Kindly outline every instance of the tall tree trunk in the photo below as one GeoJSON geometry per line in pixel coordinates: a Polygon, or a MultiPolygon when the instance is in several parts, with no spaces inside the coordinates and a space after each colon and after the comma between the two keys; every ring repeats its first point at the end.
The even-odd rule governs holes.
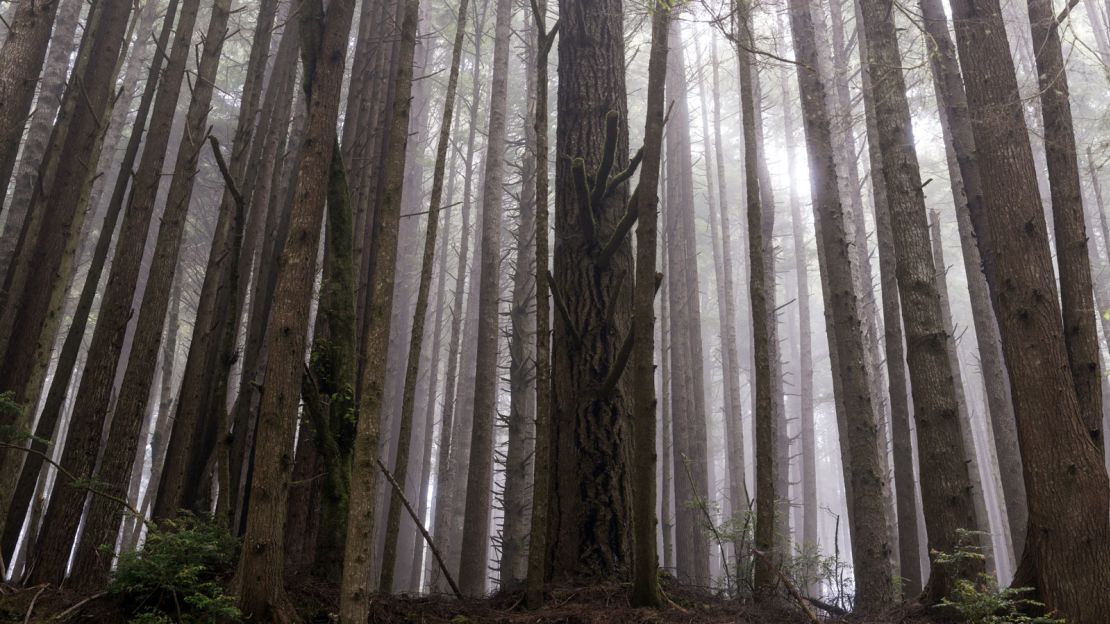
{"type": "Polygon", "coordinates": [[[746,470],[744,454],[743,406],[741,394],[740,363],[737,344],[736,323],[737,316],[733,268],[732,235],[727,178],[725,171],[724,145],[721,131],[722,123],[722,108],[720,94],[720,79],[716,43],[714,37],[712,51],[713,109],[713,139],[715,147],[719,229],[721,241],[721,270],[718,306],[721,314],[720,319],[724,354],[723,371],[726,396],[724,413],[728,451],[727,456],[730,508],[734,519],[747,510],[749,498],[746,482],[746,470]]]}
{"type": "Polygon", "coordinates": [[[510,0],[497,0],[494,53],[482,201],[481,258],[481,281],[479,287],[478,339],[475,363],[476,380],[471,429],[470,461],[468,470],[459,576],[461,590],[468,595],[484,595],[488,557],[493,459],[493,425],[496,408],[498,379],[497,360],[499,334],[500,272],[503,186],[507,118],[508,68],[509,43],[512,17],[512,6],[510,0]]]}
{"type": "Polygon", "coordinates": [[[859,304],[854,294],[854,282],[850,267],[848,230],[838,195],[830,125],[825,105],[827,89],[813,68],[818,66],[814,26],[807,4],[801,0],[790,0],[790,18],[795,52],[801,64],[797,70],[810,168],[815,218],[819,224],[823,254],[823,285],[831,305],[827,319],[831,348],[837,351],[838,366],[833,375],[840,378],[847,428],[840,429],[850,451],[847,461],[850,487],[849,507],[852,511],[851,521],[853,558],[856,572],[857,610],[864,613],[878,611],[890,604],[892,591],[889,542],[886,517],[889,512],[883,497],[883,475],[879,458],[878,423],[870,393],[864,339],[860,325],[859,304]]]}
{"type": "Polygon", "coordinates": [[[667,92],[676,95],[672,122],[666,129],[667,212],[665,217],[669,250],[666,271],[669,285],[672,343],[672,424],[674,432],[673,462],[674,466],[676,519],[675,528],[676,572],[681,580],[698,585],[708,585],[708,541],[703,531],[704,515],[699,505],[708,502],[707,466],[700,459],[704,458],[705,438],[704,384],[701,374],[701,332],[692,172],[688,101],[678,94],[689,94],[679,21],[673,19],[670,23],[667,92]]]}
{"type": "Polygon", "coordinates": [[[1056,296],[1048,238],[1014,72],[999,4],[992,0],[972,6],[965,0],[953,2],[956,37],[982,176],[983,200],[981,209],[971,211],[1000,328],[1013,396],[1029,510],[1029,529],[1016,583],[1035,587],[1044,604],[1077,624],[1099,621],[1110,608],[1110,597],[1098,589],[1110,583],[1110,519],[1105,512],[1110,504],[1110,486],[1101,454],[1090,438],[1068,366],[1067,351],[1056,296]]]}
{"type": "MultiPolygon", "coordinates": [[[[404,380],[400,430],[393,471],[396,481],[402,490],[407,482],[407,469],[412,423],[424,336],[424,330],[434,266],[447,154],[449,146],[465,31],[467,2],[464,0],[460,6],[460,16],[452,51],[452,57],[438,139],[427,225],[415,311],[404,380]]],[[[379,590],[386,593],[392,591],[394,567],[402,502],[400,492],[394,489],[390,500],[379,590]]],[[[407,189],[413,193],[417,189],[407,189]]]]}
{"type": "Polygon", "coordinates": [[[387,347],[389,337],[400,210],[409,122],[414,59],[420,0],[403,0],[403,21],[397,25],[401,48],[395,63],[393,80],[397,98],[389,120],[390,132],[380,213],[375,216],[375,247],[368,282],[373,292],[368,312],[367,359],[360,382],[359,419],[353,452],[352,473],[361,477],[352,480],[340,608],[341,622],[354,624],[366,621],[370,604],[370,560],[375,516],[374,499],[377,469],[374,461],[378,451],[382,398],[385,382],[387,347]]]}
{"type": "Polygon", "coordinates": [[[1091,312],[1094,306],[1091,272],[1087,248],[1088,242],[1084,216],[1075,132],[1070,104],[1069,86],[1056,15],[1051,0],[1028,0],[1029,19],[1038,78],[1045,148],[1050,187],[1064,334],[1070,368],[1083,421],[1095,446],[1103,450],[1102,373],[1099,358],[1099,344],[1095,319],[1091,312]]]}
{"type": "Polygon", "coordinates": [[[613,230],[625,214],[628,192],[624,185],[611,183],[608,176],[626,167],[628,149],[622,2],[615,0],[560,0],[557,154],[572,156],[556,162],[554,282],[551,288],[559,314],[555,317],[552,366],[553,415],[550,508],[547,531],[547,564],[551,578],[562,579],[612,575],[629,564],[630,553],[629,404],[620,378],[623,367],[620,352],[631,331],[631,289],[620,285],[632,279],[632,251],[627,235],[613,230]],[[594,188],[590,188],[587,171],[595,175],[594,188]]]}
{"type": "Polygon", "coordinates": [[[537,37],[537,52],[535,60],[535,109],[533,119],[535,142],[536,172],[535,268],[536,272],[536,356],[535,372],[536,402],[536,433],[529,552],[527,567],[526,602],[529,607],[537,609],[543,601],[543,588],[547,567],[547,543],[553,474],[552,467],[554,434],[551,377],[551,287],[549,279],[549,145],[548,118],[548,61],[557,27],[548,32],[546,25],[547,0],[537,0],[532,5],[537,37]]]}
{"type": "MultiPolygon", "coordinates": [[[[88,157],[99,153],[103,130],[99,122],[110,108],[118,67],[115,61],[122,53],[132,4],[98,3],[89,17],[73,74],[65,93],[40,172],[40,181],[32,198],[18,253],[18,262],[12,265],[6,285],[7,304],[0,319],[0,372],[0,391],[11,391],[16,403],[35,403],[60,319],[59,307],[72,274],[77,241],[84,219],[83,203],[94,175],[95,159],[88,157]]],[[[30,410],[25,409],[13,423],[7,416],[0,420],[0,425],[22,430],[28,423],[30,410]]]]}
{"type": "Polygon", "coordinates": [[[750,8],[746,0],[739,0],[733,5],[737,12],[734,30],[737,36],[736,48],[739,57],[741,109],[743,118],[745,189],[748,228],[749,284],[753,324],[754,392],[753,414],[756,458],[756,520],[754,545],[765,555],[758,558],[755,570],[755,593],[766,599],[777,578],[778,559],[783,555],[776,547],[784,536],[778,535],[776,517],[778,510],[777,500],[786,493],[776,491],[778,473],[782,468],[776,447],[776,437],[782,424],[777,422],[774,403],[771,360],[777,352],[776,346],[772,346],[773,325],[774,275],[768,275],[768,258],[773,252],[773,244],[768,235],[761,195],[760,164],[763,157],[757,136],[756,117],[762,114],[756,103],[753,81],[753,68],[749,50],[753,44],[750,8]]]}
{"type": "MultiPolygon", "coordinates": [[[[70,57],[77,46],[76,33],[84,3],[80,0],[59,0],[54,27],[38,87],[39,93],[34,111],[30,116],[19,165],[6,175],[0,175],[0,208],[2,208],[10,184],[8,175],[13,175],[14,186],[4,219],[3,233],[0,237],[0,276],[6,275],[16,249],[33,189],[33,179],[37,179],[38,167],[42,161],[65,87],[68,74],[70,57]]],[[[39,20],[45,19],[41,14],[52,10],[39,4],[39,20]]],[[[0,105],[0,111],[16,106],[16,102],[0,105]]],[[[22,133],[22,119],[18,119],[16,127],[22,133]]],[[[14,65],[5,72],[16,71],[14,65]]],[[[32,1],[22,5],[35,5],[32,1]]],[[[18,142],[18,135],[11,139],[18,142]]]]}
{"type": "MultiPolygon", "coordinates": [[[[867,41],[863,50],[875,106],[874,112],[896,257],[896,273],[906,339],[906,361],[910,376],[918,442],[922,496],[931,553],[955,552],[961,543],[960,532],[977,527],[972,483],[962,442],[953,361],[949,356],[948,331],[943,319],[923,193],[898,45],[894,16],[881,7],[881,0],[860,0],[867,41]]],[[[956,571],[931,555],[932,566],[925,592],[926,603],[937,603],[950,594],[955,575],[974,580],[982,568],[970,562],[956,571]]]]}
{"type": "Polygon", "coordinates": [[[23,134],[51,39],[51,34],[62,0],[20,0],[15,8],[10,27],[0,52],[0,208],[4,200],[15,165],[23,134]]]}
{"type": "Polygon", "coordinates": [[[350,28],[354,6],[354,0],[334,0],[319,25],[318,49],[306,50],[306,81],[310,86],[304,148],[294,184],[290,229],[277,274],[272,319],[268,335],[269,349],[261,401],[251,487],[252,497],[235,584],[239,594],[239,607],[246,616],[278,622],[295,620],[283,586],[283,529],[291,463],[285,460],[290,450],[299,402],[305,353],[312,282],[315,276],[318,245],[335,139],[335,130],[350,28]]]}
{"type": "Polygon", "coordinates": [[[997,318],[992,306],[987,276],[984,272],[988,258],[981,255],[982,244],[977,239],[972,219],[983,210],[983,184],[964,84],[947,20],[941,3],[934,0],[920,0],[920,6],[929,42],[935,46],[930,58],[943,131],[948,133],[951,149],[949,169],[958,173],[959,182],[953,177],[952,185],[962,184],[963,197],[956,202],[956,211],[975,324],[976,334],[998,460],[1009,530],[1015,558],[1023,552],[1027,523],[1027,507],[1013,403],[997,318]]]}
{"type": "MultiPolygon", "coordinates": [[[[501,539],[500,589],[517,590],[526,581],[528,536],[531,501],[528,492],[532,482],[535,430],[534,348],[535,320],[534,296],[535,284],[535,178],[536,172],[535,127],[526,120],[523,129],[525,144],[521,174],[521,191],[515,240],[516,252],[510,313],[509,379],[510,411],[508,419],[508,448],[505,461],[505,483],[503,500],[504,520],[501,539]]],[[[536,41],[534,24],[530,21],[525,37],[525,68],[526,80],[525,107],[531,118],[535,109],[535,71],[536,41]]]]}
{"type": "Polygon", "coordinates": [[[656,428],[657,406],[655,382],[655,300],[662,277],[656,271],[658,247],[658,195],[666,103],[665,95],[671,8],[667,3],[652,3],[652,41],[649,59],[648,96],[640,177],[633,196],[629,214],[637,217],[635,275],[633,290],[633,336],[632,357],[630,386],[632,399],[632,466],[633,576],[632,603],[637,606],[657,607],[662,601],[658,585],[658,557],[656,543],[656,428]]]}
{"type": "MultiPolygon", "coordinates": [[[[801,209],[801,202],[796,185],[791,183],[789,197],[798,303],[798,388],[801,447],[801,490],[802,524],[800,532],[800,543],[803,553],[820,553],[817,525],[818,504],[817,500],[816,431],[814,419],[814,383],[809,275],[809,249],[801,209]]],[[[782,79],[784,110],[784,129],[786,137],[787,169],[792,180],[796,175],[796,157],[794,145],[796,129],[793,106],[788,91],[785,70],[782,79]]],[[[810,565],[804,578],[810,579],[809,595],[814,595],[817,569],[810,565]]]]}

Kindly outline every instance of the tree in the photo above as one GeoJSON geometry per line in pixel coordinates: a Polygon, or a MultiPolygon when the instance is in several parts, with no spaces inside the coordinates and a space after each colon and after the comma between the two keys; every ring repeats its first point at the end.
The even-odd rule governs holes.
{"type": "MultiPolygon", "coordinates": [[[[277,622],[295,621],[283,588],[283,528],[290,464],[282,459],[289,451],[298,408],[307,335],[311,285],[316,273],[316,260],[334,144],[340,89],[342,84],[348,37],[354,9],[354,0],[334,0],[322,15],[317,48],[307,48],[306,76],[308,105],[304,147],[293,186],[290,231],[277,275],[271,324],[268,334],[269,352],[266,367],[266,386],[262,392],[253,472],[251,480],[252,501],[235,582],[239,595],[239,606],[245,615],[277,622]]],[[[311,11],[310,0],[304,0],[301,7],[311,11]]]]}
{"type": "Polygon", "coordinates": [[[830,347],[838,352],[838,365],[833,377],[840,376],[841,398],[850,429],[842,429],[850,450],[847,460],[850,483],[849,508],[853,510],[851,521],[853,556],[856,572],[857,610],[865,613],[878,611],[890,603],[892,589],[886,516],[888,512],[882,494],[883,478],[880,466],[876,416],[870,395],[864,343],[849,261],[849,244],[843,210],[838,196],[830,126],[825,104],[826,88],[814,69],[818,66],[813,21],[806,3],[801,0],[790,0],[789,11],[795,54],[798,61],[797,76],[802,102],[804,127],[811,174],[811,188],[822,253],[822,285],[831,304],[827,319],[830,347]]]}
{"type": "MultiPolygon", "coordinates": [[[[906,360],[910,376],[918,442],[923,505],[931,552],[955,552],[960,545],[961,532],[977,528],[972,487],[962,440],[955,383],[958,364],[949,357],[948,330],[942,318],[941,295],[938,291],[921,179],[916,153],[894,18],[875,0],[860,0],[866,36],[865,55],[875,105],[874,112],[896,257],[896,271],[906,343],[906,360]]],[[[950,569],[934,556],[925,596],[928,603],[937,603],[950,594],[954,579],[950,569]]],[[[965,565],[958,572],[973,580],[981,570],[975,565],[965,565]]]]}
{"type": "Polygon", "coordinates": [[[633,336],[631,373],[633,460],[632,464],[633,578],[632,601],[636,606],[659,606],[661,599],[658,584],[658,558],[656,546],[656,425],[657,403],[655,389],[655,300],[662,277],[656,273],[658,240],[658,195],[665,114],[665,94],[671,7],[668,2],[655,2],[650,7],[652,22],[652,39],[649,63],[648,97],[640,178],[629,207],[629,214],[637,218],[635,274],[633,290],[633,336]]]}
{"type": "Polygon", "coordinates": [[[991,1],[974,5],[962,0],[952,3],[956,36],[983,185],[982,207],[971,212],[998,321],[1011,384],[1028,504],[1029,531],[1016,579],[1017,586],[1034,586],[1047,607],[1078,623],[1097,622],[1107,610],[1110,598],[1098,589],[1110,583],[1110,519],[1105,512],[1110,503],[1110,485],[1099,450],[1091,441],[1070,371],[1054,280],[1047,233],[1013,67],[999,4],[991,1]]]}
{"type": "Polygon", "coordinates": [[[631,277],[632,253],[626,234],[616,238],[613,230],[625,214],[628,194],[625,185],[610,183],[609,176],[626,168],[628,148],[622,1],[560,0],[558,119],[556,152],[572,158],[559,158],[556,163],[554,267],[552,293],[556,310],[552,348],[552,458],[546,543],[548,574],[554,580],[613,575],[629,562],[630,496],[626,386],[620,382],[622,345],[630,338],[631,289],[620,286],[631,277]]]}
{"type": "Polygon", "coordinates": [[[393,87],[397,96],[390,118],[390,137],[384,165],[383,194],[379,213],[376,217],[375,232],[377,237],[369,282],[373,291],[368,311],[367,348],[368,357],[360,381],[359,416],[352,460],[352,470],[366,477],[352,480],[349,507],[340,611],[341,621],[345,623],[364,622],[369,617],[369,567],[375,515],[374,511],[375,459],[377,451],[390,326],[401,197],[404,176],[415,49],[420,0],[403,0],[403,19],[399,25],[399,51],[393,70],[393,87]]]}

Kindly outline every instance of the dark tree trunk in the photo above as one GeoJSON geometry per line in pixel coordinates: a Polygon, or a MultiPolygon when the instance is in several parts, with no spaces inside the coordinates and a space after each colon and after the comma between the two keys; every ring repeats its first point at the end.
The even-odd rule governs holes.
{"type": "Polygon", "coordinates": [[[991,0],[973,6],[965,0],[953,2],[956,35],[983,182],[983,207],[971,211],[1000,328],[1011,384],[1028,501],[1029,531],[1016,583],[1034,586],[1045,605],[1078,624],[1099,622],[1110,608],[1110,596],[1099,589],[1110,584],[1110,536],[1110,487],[1100,451],[1090,437],[1069,367],[1063,327],[1057,300],[1047,233],[1013,67],[999,4],[991,0]]]}
{"type": "Polygon", "coordinates": [[[551,289],[559,313],[555,316],[552,367],[553,390],[551,487],[547,537],[548,572],[553,579],[612,576],[628,565],[630,557],[630,443],[628,427],[629,409],[625,384],[618,383],[622,366],[619,353],[631,330],[631,288],[620,284],[632,281],[632,252],[626,236],[610,241],[614,228],[625,214],[628,192],[622,184],[609,189],[609,174],[625,168],[628,148],[622,1],[613,0],[560,0],[558,119],[556,153],[570,156],[556,162],[554,282],[551,289]],[[596,188],[590,190],[586,172],[596,173],[596,188]]]}

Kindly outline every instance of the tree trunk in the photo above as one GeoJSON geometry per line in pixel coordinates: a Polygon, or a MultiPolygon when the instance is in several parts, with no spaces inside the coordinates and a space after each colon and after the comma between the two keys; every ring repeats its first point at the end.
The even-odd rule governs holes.
{"type": "Polygon", "coordinates": [[[300,395],[312,284],[316,271],[316,258],[333,151],[339,99],[354,4],[353,0],[336,0],[331,3],[321,25],[319,48],[306,54],[315,59],[306,75],[310,88],[304,147],[294,185],[290,231],[277,274],[272,319],[268,337],[269,347],[259,418],[251,487],[251,505],[235,584],[239,593],[239,605],[244,615],[276,622],[291,621],[295,618],[283,588],[283,529],[291,463],[287,461],[300,395]]]}
{"type": "Polygon", "coordinates": [[[923,23],[934,49],[930,57],[942,128],[948,135],[954,161],[948,167],[959,174],[959,182],[953,177],[952,185],[963,185],[963,197],[955,203],[980,357],[998,460],[1009,530],[1015,558],[1022,554],[1027,527],[1027,507],[1012,399],[997,318],[991,302],[982,248],[972,224],[974,215],[981,213],[983,202],[983,182],[977,157],[971,119],[959,65],[943,7],[935,0],[920,0],[923,23]]]}
{"type": "Polygon", "coordinates": [[[1079,624],[1099,621],[1110,607],[1110,597],[1099,589],[1110,584],[1110,519],[1105,512],[1110,504],[1110,486],[1100,452],[1090,439],[1069,367],[1063,327],[1058,309],[1047,233],[1013,67],[999,5],[992,0],[972,6],[963,0],[953,2],[956,36],[983,181],[983,207],[971,211],[999,324],[1012,390],[1028,501],[1029,531],[1016,583],[1034,586],[1046,607],[1079,624]]]}
{"type": "Polygon", "coordinates": [[[679,21],[674,20],[670,23],[667,92],[676,95],[672,113],[674,121],[666,127],[666,164],[667,194],[666,233],[669,249],[666,271],[669,282],[671,347],[672,351],[672,420],[674,439],[672,458],[675,483],[675,537],[676,571],[679,579],[697,585],[709,585],[708,540],[703,532],[704,515],[699,505],[708,501],[707,466],[698,459],[704,458],[705,440],[704,386],[701,371],[701,332],[693,190],[688,98],[677,95],[689,93],[679,21]]]}
{"type": "Polygon", "coordinates": [[[633,290],[633,325],[631,331],[640,338],[633,338],[630,388],[632,399],[632,465],[633,577],[632,602],[635,606],[656,607],[661,603],[658,576],[658,557],[656,543],[656,428],[657,406],[655,382],[655,299],[662,276],[656,273],[658,244],[658,195],[666,103],[665,94],[671,9],[667,3],[652,3],[652,39],[649,63],[647,106],[640,177],[629,212],[637,217],[635,275],[633,290]]]}
{"type": "MultiPolygon", "coordinates": [[[[33,189],[33,179],[37,179],[38,167],[42,160],[60,104],[68,74],[70,57],[77,46],[76,33],[84,3],[80,0],[61,0],[54,3],[58,5],[53,32],[50,36],[50,46],[38,85],[39,93],[34,111],[30,116],[19,165],[9,183],[10,172],[0,171],[0,208],[2,208],[10,184],[14,181],[14,188],[6,211],[0,245],[0,276],[6,276],[16,249],[33,189]]],[[[53,9],[40,3],[39,8],[33,9],[38,15],[37,25],[45,21],[44,13],[53,9]]],[[[0,104],[0,113],[18,104],[14,103],[0,104]]],[[[20,133],[23,129],[23,118],[18,118],[15,127],[20,133]]],[[[18,7],[33,6],[35,2],[24,2],[18,7]]],[[[14,145],[18,147],[19,136],[13,136],[14,145]]],[[[15,71],[13,64],[5,73],[15,71]]]]}
{"type": "MultiPolygon", "coordinates": [[[[944,324],[924,200],[923,188],[915,150],[911,120],[893,15],[881,7],[882,0],[861,0],[861,13],[866,32],[865,60],[870,77],[876,126],[896,257],[896,273],[906,339],[906,360],[910,378],[918,442],[922,497],[931,552],[954,553],[961,544],[960,532],[977,528],[973,491],[961,431],[953,365],[949,350],[949,327],[944,324]]],[[[955,571],[931,555],[932,565],[925,593],[926,604],[934,604],[949,596],[956,576],[975,580],[982,568],[969,562],[955,571]]]]}
{"type": "Polygon", "coordinates": [[[890,547],[886,518],[888,510],[883,497],[883,475],[879,458],[878,425],[870,393],[864,339],[860,325],[859,304],[854,294],[854,282],[850,267],[848,230],[838,194],[830,126],[826,110],[826,87],[813,68],[818,66],[814,26],[807,4],[801,0],[790,0],[790,16],[795,52],[800,63],[797,71],[809,159],[815,218],[818,222],[824,250],[823,281],[831,305],[827,320],[830,327],[830,351],[836,348],[838,364],[833,376],[840,378],[847,428],[840,429],[850,451],[847,461],[849,475],[852,542],[857,592],[856,609],[863,613],[879,611],[892,602],[890,547]]]}
{"type": "Polygon", "coordinates": [[[395,63],[393,79],[397,97],[390,118],[390,132],[380,213],[375,216],[375,250],[368,282],[373,292],[368,312],[367,359],[360,382],[359,419],[353,452],[352,473],[361,477],[352,480],[344,563],[340,616],[343,623],[365,622],[368,616],[370,595],[370,563],[375,515],[374,498],[377,469],[375,463],[379,438],[382,398],[385,382],[387,347],[389,337],[399,220],[408,133],[414,57],[420,0],[404,0],[403,20],[398,26],[400,49],[395,63]]]}
{"type": "Polygon", "coordinates": [[[499,330],[500,273],[502,208],[501,204],[507,119],[508,62],[512,9],[510,0],[498,0],[496,8],[495,40],[482,206],[481,260],[482,264],[479,291],[478,339],[475,363],[476,381],[471,432],[470,459],[467,481],[460,567],[460,587],[465,594],[484,595],[488,556],[489,528],[493,454],[493,423],[496,406],[498,378],[497,361],[499,330]]]}
{"type": "Polygon", "coordinates": [[[0,208],[3,203],[16,162],[18,152],[39,81],[61,0],[20,0],[15,8],[10,27],[0,52],[0,208]]]}
{"type": "MultiPolygon", "coordinates": [[[[535,312],[535,187],[536,163],[534,125],[526,121],[524,125],[525,145],[521,170],[521,190],[516,238],[516,255],[513,277],[512,303],[510,311],[509,379],[510,411],[508,421],[508,448],[505,461],[505,484],[503,500],[504,520],[501,538],[500,583],[501,590],[517,590],[526,581],[529,521],[531,502],[528,490],[532,485],[535,430],[534,348],[535,312]]],[[[525,67],[526,81],[525,106],[531,118],[535,109],[535,74],[531,69],[535,67],[536,45],[534,24],[530,23],[525,38],[525,67]]]]}
{"type": "Polygon", "coordinates": [[[1091,311],[1094,307],[1091,273],[1087,248],[1088,242],[1084,216],[1075,132],[1071,111],[1068,80],[1055,11],[1051,0],[1028,0],[1029,20],[1034,47],[1043,122],[1043,132],[1050,187],[1065,343],[1071,372],[1084,423],[1093,442],[1102,452],[1103,446],[1102,378],[1097,330],[1091,311]]]}
{"type": "Polygon", "coordinates": [[[628,149],[622,2],[615,0],[559,0],[560,16],[557,153],[572,157],[556,159],[555,263],[552,290],[558,312],[554,324],[552,371],[553,389],[552,476],[547,534],[547,564],[551,578],[564,579],[613,575],[630,563],[629,406],[621,378],[621,349],[631,330],[631,290],[620,285],[632,280],[632,249],[626,235],[610,240],[614,229],[625,214],[628,193],[623,184],[610,186],[609,175],[626,167],[628,149]],[[586,171],[596,174],[595,188],[590,189],[586,171]]]}

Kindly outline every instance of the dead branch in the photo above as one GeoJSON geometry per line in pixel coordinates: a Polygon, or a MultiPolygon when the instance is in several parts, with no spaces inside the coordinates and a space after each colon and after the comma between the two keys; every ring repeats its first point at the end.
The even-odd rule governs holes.
{"type": "Polygon", "coordinates": [[[770,558],[764,553],[754,548],[751,551],[753,555],[763,560],[775,570],[776,574],[783,583],[790,594],[795,600],[809,621],[813,624],[820,624],[820,622],[806,600],[801,594],[796,587],[782,571],[780,567],[770,558]]]}

